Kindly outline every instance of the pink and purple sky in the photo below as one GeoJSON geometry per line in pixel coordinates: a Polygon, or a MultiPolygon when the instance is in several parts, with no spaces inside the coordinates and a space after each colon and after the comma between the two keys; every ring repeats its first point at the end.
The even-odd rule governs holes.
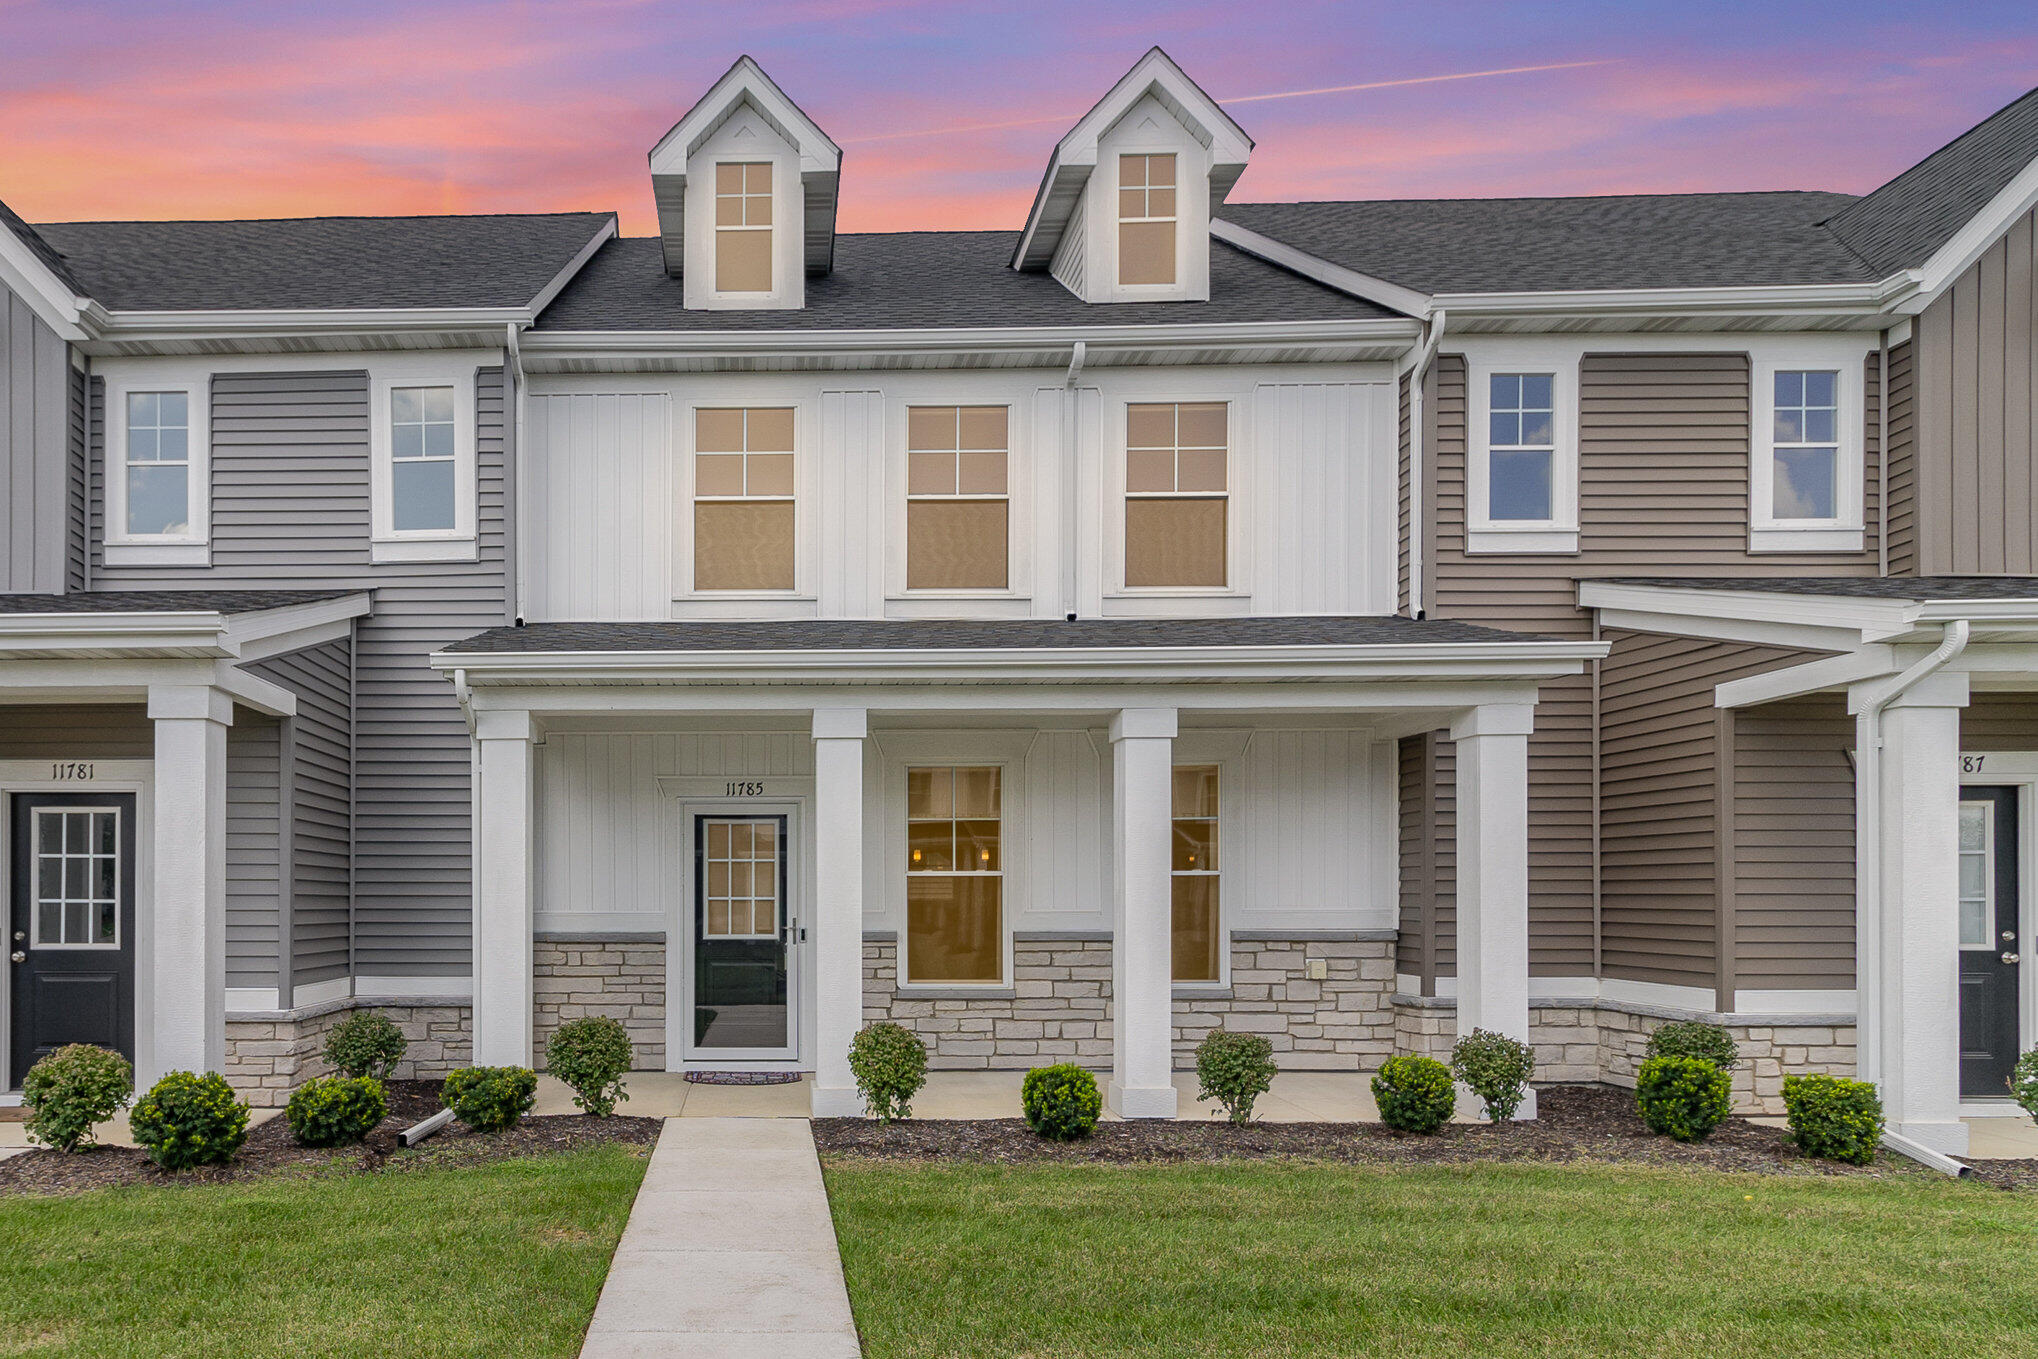
{"type": "Polygon", "coordinates": [[[840,225],[852,231],[1019,226],[1053,141],[1153,42],[1162,45],[1254,135],[1259,147],[1233,199],[1479,196],[1779,188],[1867,190],[2038,82],[2038,6],[1985,0],[1937,7],[1866,0],[1507,3],[1503,4],[1044,0],[1021,6],[842,0],[691,4],[630,0],[531,2],[144,3],[140,0],[0,0],[0,195],[31,221],[616,209],[628,235],[653,229],[646,151],[738,54],[749,52],[845,149],[840,225]]]}

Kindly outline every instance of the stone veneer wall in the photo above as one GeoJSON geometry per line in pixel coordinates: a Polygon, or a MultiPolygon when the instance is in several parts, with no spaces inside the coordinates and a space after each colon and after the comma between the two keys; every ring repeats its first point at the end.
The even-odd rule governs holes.
{"type": "MultiPolygon", "coordinates": [[[[864,944],[864,1014],[866,1022],[892,1020],[911,1028],[927,1042],[931,1069],[1011,1068],[1054,1059],[1100,1064],[1111,1056],[1111,939],[1091,937],[1015,938],[1012,988],[984,993],[959,988],[899,994],[896,940],[873,936],[864,944]]],[[[1233,939],[1231,985],[1220,993],[1179,995],[1172,1004],[1175,1065],[1192,1066],[1194,1047],[1208,1031],[1219,1026],[1267,1035],[1283,1068],[1369,1070],[1394,1052],[1395,1017],[1388,1003],[1393,987],[1392,937],[1304,939],[1241,935],[1233,939]],[[1325,978],[1307,977],[1309,959],[1323,959],[1325,978]]]]}
{"type": "Polygon", "coordinates": [[[378,1010],[400,1026],[410,1044],[394,1075],[395,1079],[437,1079],[472,1063],[471,1008],[465,1001],[406,1000],[385,1002],[362,998],[337,1001],[279,1014],[229,1015],[226,1025],[225,1077],[255,1107],[279,1107],[287,1102],[291,1091],[310,1078],[331,1073],[322,1053],[327,1034],[347,1013],[357,1008],[378,1010]]]}
{"type": "Polygon", "coordinates": [[[664,1071],[666,1063],[666,945],[660,936],[636,936],[572,939],[540,936],[534,945],[534,1059],[543,1071],[546,1043],[564,1022],[591,1015],[607,1015],[620,1021],[631,1036],[634,1070],[664,1071]]]}

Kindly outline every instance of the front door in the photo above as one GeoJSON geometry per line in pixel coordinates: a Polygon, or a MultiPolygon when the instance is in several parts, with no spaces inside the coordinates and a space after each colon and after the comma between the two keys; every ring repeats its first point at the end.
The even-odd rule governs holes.
{"type": "Polygon", "coordinates": [[[11,891],[10,958],[11,1032],[9,1082],[17,1089],[29,1068],[46,1053],[69,1043],[92,1043],[134,1057],[135,796],[131,794],[21,793],[13,795],[10,834],[11,891]]]}
{"type": "Polygon", "coordinates": [[[2020,878],[2016,787],[1964,787],[1961,796],[1959,828],[1959,878],[1961,1095],[1965,1100],[2008,1097],[2008,1082],[2018,1055],[2021,963],[2020,878]]]}
{"type": "Polygon", "coordinates": [[[693,813],[693,955],[691,1008],[691,1055],[706,1059],[782,1058],[792,1055],[793,1016],[789,1001],[788,956],[793,926],[789,906],[789,818],[786,814],[693,813]]]}

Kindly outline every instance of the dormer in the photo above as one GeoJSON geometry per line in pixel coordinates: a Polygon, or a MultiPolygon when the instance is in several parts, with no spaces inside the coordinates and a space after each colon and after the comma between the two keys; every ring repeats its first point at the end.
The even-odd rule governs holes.
{"type": "Polygon", "coordinates": [[[783,93],[751,57],[741,57],[649,153],[666,272],[683,280],[683,305],[689,309],[797,309],[804,305],[804,279],[828,273],[832,267],[841,149],[783,93]]]}
{"type": "Polygon", "coordinates": [[[1058,142],[1012,260],[1013,269],[1050,273],[1079,298],[1092,303],[1207,300],[1209,296],[1209,227],[1213,206],[1220,205],[1245,168],[1253,140],[1158,47],[1154,47],[1058,142]]]}

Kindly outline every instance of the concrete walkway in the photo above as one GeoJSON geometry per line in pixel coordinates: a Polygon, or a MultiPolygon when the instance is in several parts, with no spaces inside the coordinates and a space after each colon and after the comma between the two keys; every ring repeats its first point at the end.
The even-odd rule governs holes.
{"type": "Polygon", "coordinates": [[[860,1354],[811,1130],[803,1119],[710,1117],[667,1119],[609,1272],[581,1353],[582,1359],[855,1359],[860,1354]]]}

